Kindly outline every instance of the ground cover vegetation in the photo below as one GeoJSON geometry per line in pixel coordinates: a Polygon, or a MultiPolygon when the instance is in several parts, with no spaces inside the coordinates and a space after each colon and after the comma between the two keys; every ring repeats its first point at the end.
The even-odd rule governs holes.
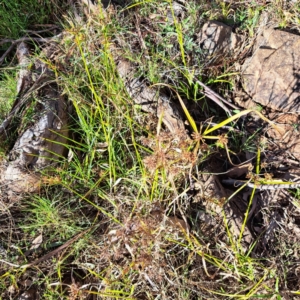
{"type": "MultiPolygon", "coordinates": [[[[299,225],[299,191],[294,189],[259,213],[253,214],[252,210],[256,188],[249,190],[246,202],[237,235],[227,213],[230,201],[243,193],[247,183],[259,184],[263,183],[262,174],[268,171],[265,161],[269,141],[262,130],[266,123],[276,128],[259,106],[248,109],[239,108],[227,110],[207,92],[210,88],[227,99],[232,99],[241,87],[238,65],[251,53],[251,46],[264,13],[279,27],[300,33],[300,5],[295,1],[170,1],[118,1],[103,5],[85,1],[44,1],[43,6],[37,1],[18,1],[0,2],[0,52],[3,58],[0,79],[0,123],[5,119],[15,100],[17,85],[16,77],[20,68],[13,49],[7,52],[14,40],[25,37],[30,46],[32,62],[38,57],[54,72],[60,92],[70,104],[69,129],[71,133],[65,144],[67,155],[59,157],[50,168],[38,171],[42,174],[39,191],[6,200],[0,199],[0,298],[5,299],[84,299],[295,299],[299,296],[299,241],[288,226],[299,225]],[[204,23],[209,20],[217,20],[229,25],[246,39],[245,48],[236,58],[226,54],[221,57],[208,56],[200,47],[197,37],[204,23]],[[129,93],[128,84],[134,80],[139,80],[140,90],[150,89],[168,96],[168,102],[179,113],[173,118],[184,125],[176,127],[165,109],[134,101],[135,93],[129,93]],[[228,191],[218,185],[214,178],[231,169],[235,174],[248,159],[247,153],[251,153],[253,169],[246,163],[250,176],[242,186],[231,186],[228,191]],[[271,227],[263,228],[253,241],[247,244],[248,231],[262,223],[263,217],[275,211],[286,217],[268,241],[259,238],[271,227]],[[51,58],[41,56],[43,42],[36,38],[50,38],[63,32],[57,41],[57,47],[51,58]],[[121,64],[129,66],[131,79],[122,75],[121,64]]],[[[35,109],[26,109],[22,115],[24,128],[29,126],[34,118],[35,109]]],[[[2,142],[1,157],[4,162],[12,142],[2,142]]]]}

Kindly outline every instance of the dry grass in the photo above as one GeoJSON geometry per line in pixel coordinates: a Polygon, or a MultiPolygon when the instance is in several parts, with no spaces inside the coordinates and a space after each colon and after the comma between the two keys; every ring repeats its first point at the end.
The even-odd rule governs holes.
{"type": "Polygon", "coordinates": [[[201,88],[192,79],[192,74],[225,96],[232,95],[231,86],[239,79],[233,71],[234,60],[229,56],[220,62],[206,61],[194,38],[206,19],[216,19],[232,24],[251,41],[256,31],[261,13],[267,11],[280,26],[299,30],[299,8],[297,3],[284,4],[283,0],[266,4],[254,4],[247,1],[237,4],[218,1],[187,1],[183,10],[178,16],[170,1],[134,1],[126,7],[111,6],[105,11],[99,6],[99,13],[72,17],[64,18],[65,34],[55,60],[48,63],[56,73],[59,85],[74,107],[72,130],[72,139],[68,145],[69,155],[55,170],[55,175],[43,177],[44,186],[38,195],[27,195],[15,202],[0,202],[0,298],[15,299],[25,292],[34,299],[67,299],[298,299],[299,240],[290,235],[296,227],[289,229],[288,224],[299,224],[299,208],[289,202],[284,205],[277,203],[264,212],[268,216],[277,212],[289,214],[282,222],[273,239],[258,256],[258,236],[254,243],[245,247],[241,238],[233,235],[223,207],[225,200],[215,190],[205,191],[202,174],[212,165],[216,167],[210,172],[219,173],[223,164],[228,163],[228,155],[239,153],[236,159],[243,157],[242,136],[247,135],[252,144],[257,139],[245,131],[238,133],[219,128],[228,125],[235,126],[235,118],[229,119],[221,108],[203,97],[201,88]],[[174,137],[162,123],[162,117],[142,112],[140,107],[129,97],[123,82],[118,74],[112,50],[112,45],[120,50],[124,58],[134,63],[137,76],[141,76],[148,86],[159,83],[173,87],[164,89],[175,103],[181,96],[189,114],[184,117],[193,125],[174,137]],[[213,115],[217,128],[207,125],[213,115]],[[34,246],[37,237],[42,238],[41,244],[34,246]]]}

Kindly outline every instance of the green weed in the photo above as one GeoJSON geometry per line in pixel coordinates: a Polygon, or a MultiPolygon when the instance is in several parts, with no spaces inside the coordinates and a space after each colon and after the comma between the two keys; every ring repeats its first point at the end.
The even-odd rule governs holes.
{"type": "Polygon", "coordinates": [[[0,123],[2,123],[11,108],[16,96],[17,83],[16,76],[16,70],[7,70],[2,72],[1,76],[0,85],[0,123]]]}
{"type": "Polygon", "coordinates": [[[46,24],[53,18],[55,14],[59,14],[61,8],[57,2],[49,0],[44,1],[42,6],[39,0],[30,1],[23,0],[19,1],[0,1],[0,16],[1,20],[0,25],[0,37],[5,38],[16,39],[20,37],[25,35],[25,31],[31,26],[31,30],[35,25],[37,29],[41,29],[38,27],[46,24]]]}

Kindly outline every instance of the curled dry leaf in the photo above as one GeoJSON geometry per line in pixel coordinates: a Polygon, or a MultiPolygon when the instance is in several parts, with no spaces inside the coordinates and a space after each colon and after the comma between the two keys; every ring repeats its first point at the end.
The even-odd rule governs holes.
{"type": "Polygon", "coordinates": [[[36,249],[40,246],[43,241],[43,235],[41,234],[37,236],[32,242],[32,247],[31,245],[30,250],[35,249],[36,249]]]}

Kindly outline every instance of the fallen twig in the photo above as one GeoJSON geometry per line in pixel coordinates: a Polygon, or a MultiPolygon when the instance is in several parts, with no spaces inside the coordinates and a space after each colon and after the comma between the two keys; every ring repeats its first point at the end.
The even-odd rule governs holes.
{"type": "Polygon", "coordinates": [[[18,43],[31,41],[40,42],[46,42],[52,39],[54,37],[46,38],[41,38],[27,37],[23,37],[15,40],[13,39],[1,39],[0,41],[0,45],[2,45],[6,43],[18,44],[18,43]]]}
{"type": "Polygon", "coordinates": [[[61,246],[54,250],[50,252],[38,259],[28,264],[21,266],[21,268],[26,268],[31,266],[36,265],[41,262],[45,261],[49,259],[63,250],[69,246],[89,231],[92,229],[90,228],[88,228],[88,229],[76,235],[68,241],[61,246]]]}
{"type": "Polygon", "coordinates": [[[198,80],[195,82],[204,88],[204,95],[211,99],[212,100],[222,108],[231,116],[232,116],[231,111],[222,103],[225,103],[235,109],[239,109],[238,107],[226,100],[222,97],[216,93],[202,82],[198,80]]]}
{"type": "Polygon", "coordinates": [[[22,42],[34,41],[35,42],[47,42],[52,39],[53,39],[53,37],[49,38],[38,38],[28,37],[24,37],[16,40],[12,39],[4,39],[0,40],[0,45],[2,45],[6,43],[11,43],[11,45],[9,47],[1,57],[0,60],[0,65],[1,65],[10,52],[11,52],[16,45],[22,42]]]}

